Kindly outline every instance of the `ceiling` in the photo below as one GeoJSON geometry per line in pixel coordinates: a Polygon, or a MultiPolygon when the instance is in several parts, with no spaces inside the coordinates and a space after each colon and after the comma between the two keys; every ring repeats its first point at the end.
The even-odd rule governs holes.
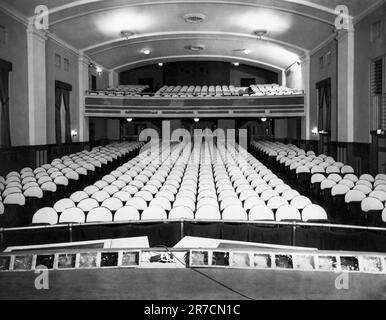
{"type": "MultiPolygon", "coordinates": [[[[193,59],[233,61],[279,70],[287,68],[305,54],[312,50],[332,35],[336,16],[334,11],[337,5],[347,5],[350,14],[354,19],[362,15],[375,4],[375,0],[217,0],[210,1],[198,0],[172,0],[168,1],[152,0],[143,1],[129,0],[47,0],[43,1],[50,10],[50,32],[79,50],[83,51],[103,67],[119,71],[151,63],[193,59]],[[183,17],[189,13],[205,14],[205,21],[198,23],[186,23],[183,17]],[[129,30],[135,34],[127,39],[120,35],[120,30],[129,30]],[[269,32],[259,40],[254,32],[262,29],[269,32]],[[187,50],[186,46],[201,45],[204,50],[196,51],[187,50]],[[150,55],[143,54],[143,49],[150,49],[150,55]],[[249,49],[248,55],[241,49],[249,49]]],[[[0,7],[6,7],[18,12],[25,17],[33,17],[36,6],[42,4],[42,0],[0,0],[0,7]]]]}

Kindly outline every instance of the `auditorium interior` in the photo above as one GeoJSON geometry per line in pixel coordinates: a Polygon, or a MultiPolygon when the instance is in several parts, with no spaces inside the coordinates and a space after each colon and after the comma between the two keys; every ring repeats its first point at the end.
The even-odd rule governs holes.
{"type": "Polygon", "coordinates": [[[0,299],[124,299],[165,300],[356,299],[385,299],[386,240],[386,0],[271,0],[203,1],[75,0],[0,0],[0,299]]]}

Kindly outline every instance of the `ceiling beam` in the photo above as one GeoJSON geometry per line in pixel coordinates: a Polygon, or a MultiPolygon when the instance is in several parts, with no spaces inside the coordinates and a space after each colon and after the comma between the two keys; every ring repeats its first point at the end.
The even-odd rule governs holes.
{"type": "Polygon", "coordinates": [[[302,53],[307,53],[309,50],[299,46],[283,41],[267,37],[262,37],[261,40],[255,35],[239,33],[202,31],[201,32],[193,31],[182,31],[180,32],[164,32],[143,34],[130,37],[129,41],[123,38],[115,39],[81,49],[81,51],[88,52],[92,55],[95,55],[118,48],[136,44],[159,41],[182,40],[207,40],[213,37],[217,40],[233,41],[240,38],[248,40],[261,41],[277,44],[283,47],[289,48],[294,51],[294,50],[302,53]],[[124,43],[100,49],[100,50],[92,51],[94,50],[108,45],[122,42],[123,40],[124,43]],[[209,36],[207,37],[198,37],[196,36],[209,36]]]}

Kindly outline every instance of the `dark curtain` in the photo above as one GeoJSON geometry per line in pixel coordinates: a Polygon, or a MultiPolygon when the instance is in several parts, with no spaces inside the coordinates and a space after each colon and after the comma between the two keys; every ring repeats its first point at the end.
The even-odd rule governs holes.
{"type": "Polygon", "coordinates": [[[60,87],[56,87],[55,90],[55,128],[56,140],[57,144],[61,144],[62,143],[61,130],[61,117],[60,112],[61,106],[62,90],[60,87]]]}
{"type": "Polygon", "coordinates": [[[323,130],[325,129],[324,126],[323,107],[324,103],[324,88],[322,85],[318,90],[318,105],[319,103],[318,110],[319,110],[318,115],[318,128],[319,130],[323,130]]]}
{"type": "Polygon", "coordinates": [[[326,105],[326,115],[325,130],[329,132],[331,131],[331,86],[329,82],[325,87],[324,90],[326,105]]]}
{"type": "Polygon", "coordinates": [[[329,78],[325,80],[320,82],[316,85],[318,92],[318,126],[319,130],[324,130],[330,132],[331,128],[331,82],[329,78]]]}
{"type": "Polygon", "coordinates": [[[70,108],[70,100],[69,102],[70,96],[70,91],[66,90],[63,90],[62,92],[63,96],[63,100],[65,109],[65,142],[67,143],[71,143],[71,127],[70,108]]]}
{"type": "Polygon", "coordinates": [[[60,81],[55,81],[55,126],[56,140],[57,144],[62,144],[61,121],[65,121],[65,143],[71,143],[71,128],[70,105],[70,93],[72,90],[72,86],[68,84],[64,83],[60,81]],[[65,110],[65,119],[61,119],[61,107],[62,97],[65,110]]]}
{"type": "Polygon", "coordinates": [[[9,100],[9,74],[12,70],[12,64],[9,63],[2,60],[0,60],[0,101],[1,111],[0,109],[1,115],[1,137],[0,146],[7,148],[11,147],[10,128],[10,123],[9,100]]]}

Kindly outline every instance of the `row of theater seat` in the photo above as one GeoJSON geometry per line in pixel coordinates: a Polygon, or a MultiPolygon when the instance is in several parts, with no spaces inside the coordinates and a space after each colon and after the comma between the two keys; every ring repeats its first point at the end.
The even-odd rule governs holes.
{"type": "Polygon", "coordinates": [[[158,90],[155,94],[155,96],[172,97],[192,97],[196,96],[200,97],[213,96],[217,97],[224,96],[237,96],[241,95],[250,96],[261,96],[286,95],[299,94],[303,92],[296,90],[290,89],[286,87],[280,86],[276,84],[268,85],[252,85],[249,87],[236,87],[232,85],[227,86],[225,85],[195,86],[193,85],[189,86],[185,85],[171,86],[164,86],[158,90]]]}
{"type": "Polygon", "coordinates": [[[380,225],[386,222],[386,174],[378,174],[374,177],[369,174],[364,174],[356,176],[352,167],[336,161],[333,158],[323,154],[316,156],[312,151],[306,152],[292,145],[285,145],[281,143],[277,143],[265,141],[252,142],[252,146],[258,152],[260,156],[270,163],[292,184],[296,186],[302,193],[307,194],[325,207],[331,218],[335,222],[366,225],[380,225]]]}
{"type": "Polygon", "coordinates": [[[114,144],[104,147],[99,147],[95,148],[90,152],[85,150],[68,156],[64,156],[60,159],[55,159],[49,164],[45,164],[39,167],[34,170],[30,168],[23,168],[20,172],[14,171],[7,174],[5,178],[0,176],[0,221],[3,226],[13,222],[20,223],[27,221],[37,209],[48,205],[52,205],[59,199],[74,192],[77,189],[89,184],[103,176],[118,164],[126,162],[130,156],[138,150],[144,143],[133,142],[128,143],[114,144]]]}
{"type": "Polygon", "coordinates": [[[280,221],[287,220],[308,221],[312,220],[327,221],[327,216],[322,207],[312,204],[310,200],[300,195],[282,182],[250,154],[237,145],[226,146],[220,142],[217,147],[207,142],[195,144],[192,149],[191,144],[180,144],[170,147],[168,143],[164,143],[157,149],[147,150],[82,191],[75,192],[67,199],[60,200],[51,208],[45,208],[37,212],[33,219],[33,223],[73,223],[142,220],[155,220],[184,218],[202,220],[275,220],[280,221]]]}
{"type": "Polygon", "coordinates": [[[251,96],[262,96],[266,95],[270,96],[275,95],[285,95],[302,94],[303,92],[299,90],[295,90],[288,88],[284,86],[281,86],[277,84],[272,84],[270,85],[251,85],[250,87],[253,93],[252,92],[251,96]]]}
{"type": "Polygon", "coordinates": [[[137,96],[144,91],[149,89],[149,85],[120,85],[122,86],[114,87],[110,87],[105,90],[94,91],[90,91],[86,92],[90,95],[109,96],[122,96],[120,97],[127,96],[137,96]]]}

